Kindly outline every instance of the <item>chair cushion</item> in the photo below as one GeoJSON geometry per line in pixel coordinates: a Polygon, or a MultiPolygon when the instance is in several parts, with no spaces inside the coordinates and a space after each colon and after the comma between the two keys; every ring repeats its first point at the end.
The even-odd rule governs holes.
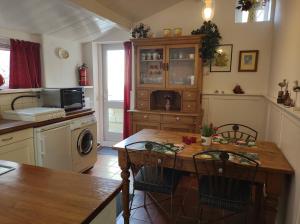
{"type": "Polygon", "coordinates": [[[153,192],[159,193],[170,194],[175,191],[175,189],[178,183],[179,177],[180,174],[175,170],[167,168],[163,169],[163,177],[161,180],[160,175],[152,175],[155,177],[149,178],[148,175],[146,180],[145,173],[146,172],[152,172],[153,174],[157,170],[153,167],[142,167],[138,172],[134,179],[134,188],[137,190],[153,192]],[[173,184],[172,182],[172,178],[174,175],[173,184]]]}
{"type": "Polygon", "coordinates": [[[218,191],[214,191],[210,185],[209,176],[203,176],[199,187],[200,191],[200,202],[216,208],[224,209],[237,212],[243,210],[247,205],[251,199],[251,190],[252,186],[250,182],[241,180],[234,180],[234,188],[232,184],[230,187],[230,182],[232,179],[224,177],[214,177],[219,179],[219,181],[224,181],[223,185],[225,189],[223,189],[225,193],[218,191]]]}

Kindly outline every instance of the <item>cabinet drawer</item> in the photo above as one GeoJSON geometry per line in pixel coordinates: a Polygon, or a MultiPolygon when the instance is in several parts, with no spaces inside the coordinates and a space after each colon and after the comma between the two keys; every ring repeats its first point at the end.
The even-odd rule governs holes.
{"type": "Polygon", "coordinates": [[[148,114],[136,113],[134,114],[133,115],[133,120],[142,122],[145,121],[160,122],[160,115],[154,114],[148,114]]]}
{"type": "Polygon", "coordinates": [[[193,125],[176,124],[174,124],[176,125],[172,124],[162,124],[161,126],[161,130],[171,131],[184,132],[191,132],[191,133],[195,132],[195,126],[193,125]]]}
{"type": "Polygon", "coordinates": [[[32,138],[33,136],[33,129],[29,128],[24,130],[13,132],[1,135],[0,136],[0,146],[2,146],[14,143],[25,139],[32,138]]]}
{"type": "Polygon", "coordinates": [[[137,90],[137,98],[140,99],[145,100],[149,100],[149,91],[147,90],[137,90]]]}
{"type": "Polygon", "coordinates": [[[162,118],[162,123],[180,124],[194,124],[194,119],[193,117],[185,116],[168,115],[163,115],[162,118]]]}
{"type": "Polygon", "coordinates": [[[192,101],[196,101],[197,99],[197,92],[195,91],[184,91],[183,94],[183,100],[187,100],[187,101],[191,100],[192,101]]]}
{"type": "Polygon", "coordinates": [[[158,129],[159,131],[160,127],[160,123],[150,122],[133,122],[133,134],[138,132],[144,129],[158,129]]]}
{"type": "Polygon", "coordinates": [[[0,160],[6,160],[15,162],[28,164],[33,165],[35,165],[34,153],[33,138],[30,138],[25,140],[16,142],[11,144],[0,147],[0,160]]]}
{"type": "Polygon", "coordinates": [[[183,102],[183,106],[182,111],[185,112],[195,113],[196,111],[196,102],[183,102]]]}
{"type": "Polygon", "coordinates": [[[136,109],[141,110],[149,110],[149,101],[139,100],[137,100],[136,107],[136,109]]]}

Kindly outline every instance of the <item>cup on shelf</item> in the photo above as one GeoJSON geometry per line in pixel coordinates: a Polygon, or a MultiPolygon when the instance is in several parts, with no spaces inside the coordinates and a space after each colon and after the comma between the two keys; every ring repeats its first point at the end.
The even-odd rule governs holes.
{"type": "Polygon", "coordinates": [[[174,36],[178,36],[177,37],[182,35],[182,28],[174,28],[173,33],[174,31],[174,36]]]}
{"type": "Polygon", "coordinates": [[[183,53],[179,53],[179,57],[178,55],[179,59],[183,59],[184,57],[183,53]]]}
{"type": "Polygon", "coordinates": [[[164,29],[163,30],[163,36],[166,37],[171,37],[172,33],[172,30],[168,28],[164,29]]]}
{"type": "Polygon", "coordinates": [[[152,53],[152,58],[153,60],[157,60],[158,58],[158,54],[159,53],[156,52],[152,53]]]}
{"type": "Polygon", "coordinates": [[[147,53],[147,59],[145,60],[152,60],[152,54],[151,53],[147,53]]]}
{"type": "Polygon", "coordinates": [[[196,56],[192,53],[189,54],[189,59],[194,59],[195,57],[196,56]]]}
{"type": "Polygon", "coordinates": [[[144,54],[141,54],[141,58],[143,62],[144,61],[146,60],[146,54],[142,53],[144,54]]]}

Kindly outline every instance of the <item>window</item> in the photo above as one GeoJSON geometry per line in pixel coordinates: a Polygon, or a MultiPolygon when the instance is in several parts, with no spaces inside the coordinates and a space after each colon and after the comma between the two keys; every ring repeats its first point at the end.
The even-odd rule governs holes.
{"type": "MultiPolygon", "coordinates": [[[[268,0],[270,1],[267,1],[265,6],[259,7],[255,10],[254,22],[259,22],[270,21],[271,19],[272,0],[268,0]]],[[[246,23],[248,22],[249,12],[247,11],[243,11],[235,9],[235,22],[238,23],[246,23]]],[[[236,6],[238,2],[238,0],[236,2],[236,6]]]]}
{"type": "Polygon", "coordinates": [[[10,61],[10,50],[8,45],[0,43],[0,74],[4,77],[5,81],[5,84],[2,86],[0,88],[8,88],[9,86],[9,79],[10,61]]]}

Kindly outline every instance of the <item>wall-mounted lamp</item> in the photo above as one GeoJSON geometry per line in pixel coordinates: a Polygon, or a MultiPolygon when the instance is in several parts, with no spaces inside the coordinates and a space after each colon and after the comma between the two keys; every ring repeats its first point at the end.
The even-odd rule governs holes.
{"type": "Polygon", "coordinates": [[[206,21],[208,21],[212,19],[214,15],[215,5],[215,0],[203,0],[202,14],[202,18],[206,21]]]}

